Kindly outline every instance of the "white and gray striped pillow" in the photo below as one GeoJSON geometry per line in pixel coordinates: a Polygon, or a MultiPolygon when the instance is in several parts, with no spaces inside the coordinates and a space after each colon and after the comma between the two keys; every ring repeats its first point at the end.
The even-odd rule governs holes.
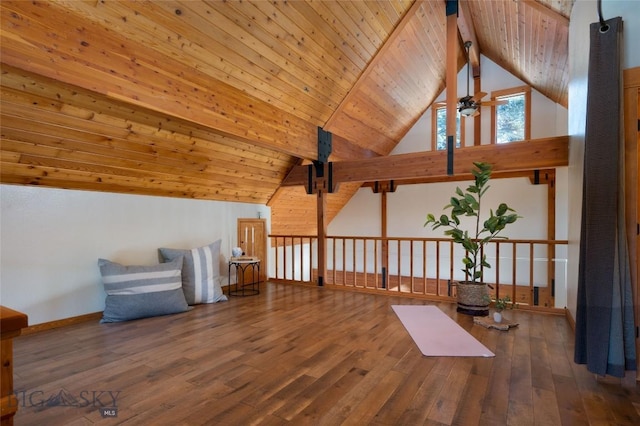
{"type": "Polygon", "coordinates": [[[159,251],[162,258],[165,262],[174,260],[179,257],[183,257],[184,261],[182,272],[182,287],[187,303],[191,305],[205,303],[214,303],[220,301],[227,300],[227,297],[223,294],[220,283],[221,278],[220,269],[220,257],[221,239],[206,246],[186,250],[182,249],[160,248],[159,251]]]}
{"type": "Polygon", "coordinates": [[[183,312],[189,309],[182,291],[181,271],[183,262],[181,257],[171,262],[150,266],[127,266],[104,259],[99,259],[98,264],[102,277],[103,285],[106,293],[105,306],[101,323],[117,322],[135,319],[183,312]]]}

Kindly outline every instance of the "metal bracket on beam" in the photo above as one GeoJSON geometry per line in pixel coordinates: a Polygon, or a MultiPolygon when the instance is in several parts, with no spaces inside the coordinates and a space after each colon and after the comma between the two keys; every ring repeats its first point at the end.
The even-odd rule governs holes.
{"type": "Polygon", "coordinates": [[[532,174],[529,178],[530,182],[534,185],[546,184],[553,188],[555,185],[555,174],[553,170],[545,170],[535,169],[532,174]]]}
{"type": "Polygon", "coordinates": [[[458,0],[447,0],[446,3],[446,16],[448,16],[454,14],[458,15],[458,0]]]}
{"type": "Polygon", "coordinates": [[[318,127],[318,160],[307,166],[308,167],[306,190],[307,194],[313,194],[322,191],[327,193],[331,193],[335,191],[333,180],[333,165],[328,159],[332,150],[332,134],[318,127]]]}
{"type": "Polygon", "coordinates": [[[326,193],[331,193],[335,192],[336,188],[333,181],[333,162],[325,163],[314,161],[313,164],[308,164],[308,178],[305,187],[307,194],[315,194],[320,190],[326,193]]]}
{"type": "Polygon", "coordinates": [[[332,134],[324,130],[320,127],[318,127],[318,161],[322,163],[327,163],[330,155],[332,151],[332,134]]]}
{"type": "Polygon", "coordinates": [[[387,181],[375,181],[372,189],[374,193],[391,192],[391,193],[395,192],[397,186],[394,181],[395,180],[391,180],[387,181]]]}

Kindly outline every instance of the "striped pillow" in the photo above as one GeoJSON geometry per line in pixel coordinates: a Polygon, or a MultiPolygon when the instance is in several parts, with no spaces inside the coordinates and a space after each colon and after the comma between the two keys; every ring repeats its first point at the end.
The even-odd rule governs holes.
{"type": "Polygon", "coordinates": [[[221,278],[220,269],[220,256],[221,240],[217,240],[216,242],[202,247],[187,250],[166,248],[160,248],[159,251],[164,262],[172,261],[180,257],[184,259],[182,271],[182,287],[186,301],[190,305],[205,303],[214,303],[220,301],[227,300],[227,297],[223,294],[220,283],[221,278]]]}
{"type": "Polygon", "coordinates": [[[182,258],[176,258],[173,262],[149,266],[127,266],[99,258],[98,263],[102,277],[103,285],[106,293],[105,306],[101,323],[117,322],[187,311],[189,307],[186,302],[182,290],[181,272],[182,264],[182,258]]]}

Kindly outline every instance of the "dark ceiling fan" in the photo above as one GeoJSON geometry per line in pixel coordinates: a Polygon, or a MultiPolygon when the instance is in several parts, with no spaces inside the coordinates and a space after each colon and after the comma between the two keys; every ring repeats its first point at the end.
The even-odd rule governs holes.
{"type": "MultiPolygon", "coordinates": [[[[467,61],[467,95],[458,99],[457,110],[461,115],[474,117],[480,113],[480,106],[494,106],[508,103],[504,100],[496,101],[487,101],[483,102],[480,100],[488,94],[485,92],[477,92],[472,96],[469,91],[470,71],[471,66],[470,59],[469,50],[472,44],[472,41],[465,41],[464,46],[466,51],[467,61]]],[[[443,106],[447,104],[444,102],[440,102],[434,105],[443,106]]]]}

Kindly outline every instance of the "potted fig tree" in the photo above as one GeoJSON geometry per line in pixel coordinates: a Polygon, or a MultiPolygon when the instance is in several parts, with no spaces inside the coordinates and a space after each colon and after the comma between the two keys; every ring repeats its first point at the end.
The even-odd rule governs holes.
{"type": "Polygon", "coordinates": [[[487,285],[483,280],[483,269],[492,267],[486,260],[485,245],[496,239],[507,239],[499,235],[508,225],[514,223],[519,217],[514,210],[505,203],[500,203],[495,210],[491,209],[485,220],[481,219],[482,211],[482,199],[489,187],[488,183],[491,177],[492,167],[489,163],[474,162],[474,167],[471,172],[475,180],[464,191],[457,187],[454,196],[450,198],[450,203],[443,208],[450,213],[440,215],[437,219],[434,214],[428,213],[424,226],[430,226],[434,229],[445,228],[444,234],[451,237],[454,243],[458,244],[466,251],[462,261],[464,268],[465,280],[454,283],[452,277],[452,284],[456,285],[457,300],[458,304],[457,311],[466,314],[478,316],[488,316],[490,300],[487,289],[487,285]],[[461,229],[461,217],[472,217],[473,224],[470,230],[461,229]]]}

